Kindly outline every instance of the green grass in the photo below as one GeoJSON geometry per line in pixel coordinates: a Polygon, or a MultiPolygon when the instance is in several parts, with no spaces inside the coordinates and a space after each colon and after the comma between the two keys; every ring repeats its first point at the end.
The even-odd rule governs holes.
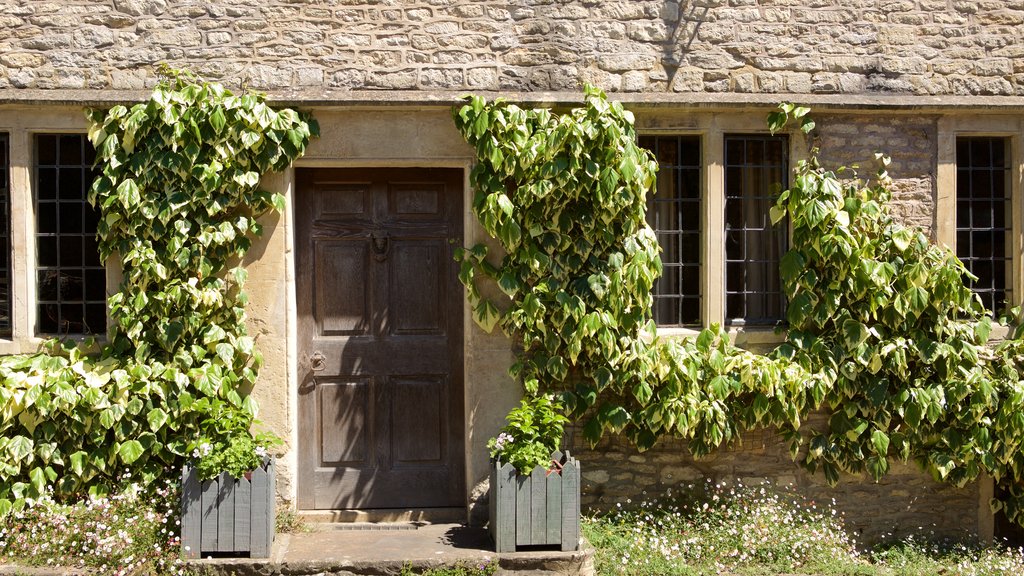
{"type": "Polygon", "coordinates": [[[687,576],[729,574],[752,576],[787,574],[812,574],[824,576],[913,576],[956,575],[975,576],[1024,574],[1024,551],[1001,547],[981,548],[960,544],[937,544],[913,537],[863,554],[845,529],[842,517],[832,506],[821,506],[793,494],[765,485],[755,487],[716,485],[707,482],[634,506],[629,502],[612,513],[584,519],[583,529],[587,538],[597,551],[595,562],[598,574],[632,576],[687,576]]]}

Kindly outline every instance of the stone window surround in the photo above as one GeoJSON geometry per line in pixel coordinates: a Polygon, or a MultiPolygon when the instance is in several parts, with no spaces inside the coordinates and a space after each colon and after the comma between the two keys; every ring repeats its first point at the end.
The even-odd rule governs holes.
{"type": "MultiPolygon", "coordinates": [[[[81,108],[32,106],[0,108],[0,131],[9,135],[10,212],[12,331],[10,335],[0,338],[0,355],[37,352],[40,343],[49,338],[36,335],[37,293],[36,284],[34,202],[34,135],[39,134],[84,134],[87,130],[87,123],[81,108]]],[[[107,296],[119,285],[120,275],[117,266],[107,261],[107,296]]]]}
{"type": "MultiPolygon", "coordinates": [[[[1024,251],[1024,182],[1024,118],[1017,117],[1013,119],[997,116],[955,116],[947,115],[938,120],[936,184],[936,210],[935,237],[937,241],[956,250],[956,140],[961,137],[992,137],[1005,138],[1009,143],[1011,229],[1013,249],[1010,254],[1012,269],[1007,283],[1014,287],[1009,306],[1021,306],[1024,302],[1020,288],[1024,279],[1024,251]]],[[[1005,335],[1005,330],[996,325],[993,336],[1000,337],[1005,335]]]]}
{"type": "MultiPolygon", "coordinates": [[[[700,136],[702,158],[702,186],[705,201],[701,203],[701,228],[704,232],[701,250],[701,313],[703,328],[715,323],[725,326],[725,135],[768,135],[764,110],[747,112],[637,112],[637,133],[646,136],[700,136]]],[[[781,343],[785,337],[775,333],[774,326],[726,326],[728,332],[737,344],[754,346],[781,343]]],[[[807,143],[802,134],[789,134],[789,166],[791,171],[801,159],[807,158],[807,143]]],[[[693,327],[658,327],[660,336],[683,337],[696,335],[700,329],[693,327]]]]}

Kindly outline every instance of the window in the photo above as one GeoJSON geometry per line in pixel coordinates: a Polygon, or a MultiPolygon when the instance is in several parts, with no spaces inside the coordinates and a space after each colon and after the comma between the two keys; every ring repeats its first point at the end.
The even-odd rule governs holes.
{"type": "Polygon", "coordinates": [[[987,309],[996,312],[1011,302],[1011,242],[1010,175],[1009,148],[1007,139],[995,137],[961,137],[956,139],[956,253],[971,273],[979,278],[971,284],[972,290],[978,295],[987,309]]]}
{"type": "Polygon", "coordinates": [[[662,250],[663,272],[654,289],[654,319],[660,326],[699,326],[701,322],[701,217],[703,209],[701,198],[701,149],[699,136],[651,136],[639,138],[639,144],[654,153],[660,166],[655,193],[647,198],[647,220],[655,232],[662,250]]]}
{"type": "Polygon", "coordinates": [[[9,138],[7,134],[0,133],[0,335],[7,336],[12,335],[11,306],[11,256],[10,233],[10,213],[9,138]]]}
{"type": "Polygon", "coordinates": [[[94,176],[92,167],[95,151],[84,135],[43,134],[35,136],[35,194],[37,277],[36,333],[44,335],[89,334],[104,333],[106,326],[105,268],[100,260],[96,236],[99,213],[87,203],[86,196],[94,176]]]}
{"type": "Polygon", "coordinates": [[[785,300],[779,275],[779,261],[788,248],[788,232],[785,226],[772,226],[769,212],[779,191],[787,186],[788,162],[788,140],[783,136],[741,135],[725,135],[725,263],[726,296],[725,309],[726,323],[737,325],[770,325],[784,319],[785,300]]]}

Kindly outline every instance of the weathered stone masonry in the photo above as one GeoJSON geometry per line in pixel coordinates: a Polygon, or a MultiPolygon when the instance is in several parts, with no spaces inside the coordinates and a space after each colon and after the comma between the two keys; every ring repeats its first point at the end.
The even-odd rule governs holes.
{"type": "Polygon", "coordinates": [[[154,83],[152,66],[162,61],[194,69],[206,76],[269,91],[300,89],[465,90],[576,90],[584,80],[610,91],[640,92],[833,93],[892,93],[926,95],[1024,95],[1024,2],[1018,0],[520,0],[511,1],[409,0],[289,0],[185,1],[155,0],[57,1],[9,0],[0,5],[0,88],[141,89],[154,83]]]}

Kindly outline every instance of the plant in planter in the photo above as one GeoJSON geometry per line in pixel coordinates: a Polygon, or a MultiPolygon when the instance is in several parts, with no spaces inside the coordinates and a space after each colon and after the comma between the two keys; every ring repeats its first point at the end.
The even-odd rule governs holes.
{"type": "Polygon", "coordinates": [[[562,550],[576,550],[579,544],[580,467],[577,461],[568,454],[558,451],[568,419],[563,414],[563,407],[549,395],[526,396],[507,416],[507,423],[500,434],[488,442],[492,463],[490,478],[490,531],[498,552],[514,551],[516,546],[539,545],[560,545],[562,550]]]}
{"type": "Polygon", "coordinates": [[[254,421],[250,413],[227,405],[219,400],[203,399],[213,404],[209,411],[210,417],[203,421],[203,434],[192,443],[192,460],[184,467],[182,477],[182,510],[181,541],[186,557],[195,558],[206,552],[248,553],[252,557],[268,557],[274,537],[275,507],[275,484],[274,461],[270,451],[281,444],[279,437],[267,432],[252,433],[250,429],[254,421]]]}

